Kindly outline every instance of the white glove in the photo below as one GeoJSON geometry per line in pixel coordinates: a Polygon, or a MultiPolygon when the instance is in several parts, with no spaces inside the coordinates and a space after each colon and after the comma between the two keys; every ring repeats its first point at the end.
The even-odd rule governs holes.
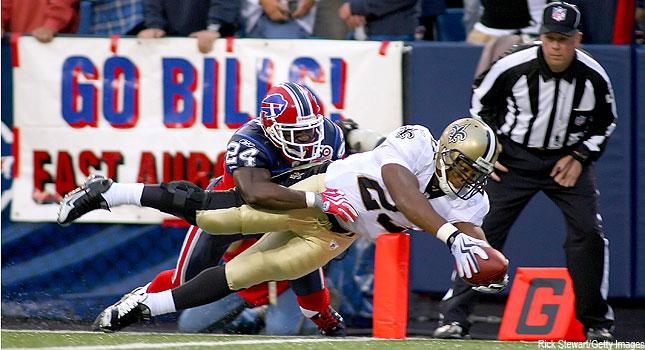
{"type": "Polygon", "coordinates": [[[487,245],[485,241],[471,237],[459,231],[455,231],[448,240],[451,251],[456,261],[457,270],[460,277],[471,278],[473,273],[479,273],[479,267],[475,255],[479,255],[482,259],[487,260],[488,256],[486,252],[481,247],[487,245]]]}
{"type": "Polygon", "coordinates": [[[501,292],[505,289],[508,284],[509,280],[509,276],[510,275],[506,274],[503,279],[504,280],[494,283],[490,284],[487,286],[476,286],[472,287],[473,290],[484,293],[491,294],[496,294],[501,292]]]}

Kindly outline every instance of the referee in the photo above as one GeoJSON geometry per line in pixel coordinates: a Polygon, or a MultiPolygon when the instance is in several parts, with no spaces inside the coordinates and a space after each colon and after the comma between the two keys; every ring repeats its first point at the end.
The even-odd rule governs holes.
{"type": "MultiPolygon", "coordinates": [[[[615,126],[616,110],[610,80],[602,66],[587,53],[578,49],[583,34],[578,30],[582,16],[576,6],[563,2],[549,3],[544,9],[540,37],[541,43],[520,48],[495,62],[474,84],[470,112],[475,118],[480,118],[497,131],[503,150],[486,189],[490,199],[490,210],[482,226],[491,245],[498,249],[502,248],[512,225],[535,192],[542,191],[559,207],[566,219],[567,233],[565,248],[567,267],[574,283],[576,318],[584,324],[587,340],[613,341],[613,311],[606,301],[608,282],[607,270],[608,242],[602,233],[593,163],[602,153],[615,126]]],[[[476,304],[477,293],[461,280],[457,278],[440,306],[444,318],[443,325],[435,330],[435,338],[461,338],[468,334],[470,324],[467,319],[476,304]]]]}

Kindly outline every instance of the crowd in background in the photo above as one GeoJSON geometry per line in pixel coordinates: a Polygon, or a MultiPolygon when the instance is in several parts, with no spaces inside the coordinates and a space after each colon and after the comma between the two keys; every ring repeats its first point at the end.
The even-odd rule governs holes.
{"type": "MultiPolygon", "coordinates": [[[[50,42],[57,33],[92,35],[136,35],[142,38],[158,38],[166,36],[187,36],[197,38],[200,51],[209,52],[216,38],[228,36],[275,39],[304,39],[308,38],[370,40],[435,40],[454,41],[463,40],[475,44],[486,44],[504,37],[500,47],[536,39],[542,9],[548,0],[273,0],[19,0],[2,0],[2,33],[15,32],[31,34],[41,42],[50,42]]],[[[610,34],[598,36],[594,32],[611,33],[612,28],[593,28],[593,26],[614,26],[613,22],[588,21],[582,24],[585,35],[584,43],[609,43],[610,34]]],[[[641,45],[643,39],[644,1],[637,0],[633,20],[624,23],[634,28],[633,41],[641,45]]],[[[605,4],[613,8],[599,9],[595,2],[574,1],[584,11],[614,11],[615,4],[605,4]]]]}

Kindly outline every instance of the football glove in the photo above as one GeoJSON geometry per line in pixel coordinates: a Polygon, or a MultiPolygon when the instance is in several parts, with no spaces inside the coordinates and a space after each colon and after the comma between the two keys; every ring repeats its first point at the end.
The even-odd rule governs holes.
{"type": "Polygon", "coordinates": [[[345,222],[354,222],[358,215],[358,213],[351,203],[346,199],[343,192],[335,189],[329,189],[329,188],[324,191],[316,194],[315,201],[315,206],[319,208],[326,213],[335,215],[345,222]]]}
{"type": "Polygon", "coordinates": [[[501,292],[505,289],[508,284],[509,280],[509,276],[510,275],[506,274],[503,279],[504,280],[494,283],[492,283],[486,286],[476,286],[472,287],[473,290],[484,293],[491,294],[496,294],[501,292]]]}
{"type": "Polygon", "coordinates": [[[459,231],[455,231],[448,239],[448,243],[452,253],[455,258],[457,270],[460,277],[471,278],[473,273],[479,273],[479,267],[475,255],[479,255],[484,260],[488,259],[488,255],[481,247],[487,245],[485,241],[471,237],[459,231]]]}

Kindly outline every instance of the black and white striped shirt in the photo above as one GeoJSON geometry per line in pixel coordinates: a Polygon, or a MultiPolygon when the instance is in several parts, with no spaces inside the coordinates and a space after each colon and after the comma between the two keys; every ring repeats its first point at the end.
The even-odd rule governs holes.
{"type": "Polygon", "coordinates": [[[588,156],[590,160],[595,160],[599,157],[615,127],[616,109],[610,79],[602,66],[583,50],[576,49],[576,57],[568,69],[556,75],[550,71],[544,59],[540,45],[532,45],[517,50],[500,59],[475,81],[471,102],[471,115],[484,121],[500,134],[505,135],[513,141],[530,149],[543,150],[575,150],[588,156]]]}

